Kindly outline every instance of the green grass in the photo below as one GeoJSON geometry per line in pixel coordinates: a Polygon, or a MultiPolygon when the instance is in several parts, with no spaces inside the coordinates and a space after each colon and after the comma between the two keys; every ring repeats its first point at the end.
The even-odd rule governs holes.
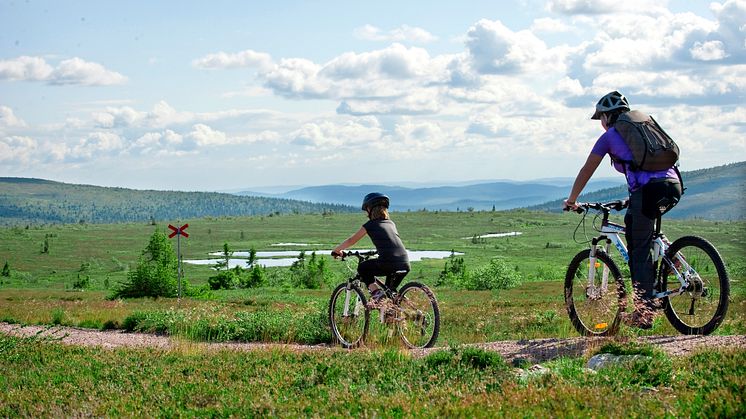
{"type": "Polygon", "coordinates": [[[522,378],[498,355],[473,348],[441,350],[419,360],[399,351],[325,351],[295,352],[284,350],[242,352],[223,350],[217,352],[188,344],[166,351],[142,349],[111,350],[68,346],[38,338],[16,338],[0,335],[0,382],[5,390],[0,393],[0,417],[33,416],[329,416],[438,417],[449,416],[486,417],[586,417],[593,416],[616,417],[743,417],[746,412],[746,350],[713,350],[675,359],[655,354],[647,364],[640,363],[631,368],[610,367],[593,374],[584,369],[585,358],[572,359],[564,358],[545,363],[548,372],[522,378]],[[651,381],[651,369],[664,371],[651,381]]]}
{"type": "MultiPolygon", "coordinates": [[[[128,269],[134,266],[155,227],[143,224],[83,225],[65,225],[0,228],[0,264],[8,261],[12,275],[0,278],[0,320],[28,324],[56,324],[104,329],[129,327],[140,330],[157,330],[198,340],[222,340],[325,341],[326,331],[323,319],[331,288],[350,274],[344,263],[328,260],[333,276],[320,290],[270,288],[218,291],[198,298],[105,300],[117,283],[126,279],[128,269]],[[88,276],[90,285],[85,291],[72,289],[79,276],[88,276]],[[49,243],[49,253],[41,253],[45,238],[49,243]],[[284,333],[271,332],[280,324],[284,333]]],[[[442,323],[439,345],[514,339],[576,336],[564,310],[562,282],[567,263],[584,245],[573,242],[573,232],[580,218],[574,214],[553,214],[517,210],[504,212],[405,212],[392,215],[409,250],[454,250],[462,253],[468,271],[480,269],[496,256],[518,271],[524,282],[515,288],[497,291],[469,291],[442,287],[434,288],[441,307],[442,323]],[[471,240],[475,234],[520,231],[520,236],[471,240]]],[[[228,243],[232,250],[284,250],[270,244],[284,242],[315,243],[317,249],[329,249],[355,231],[364,220],[362,214],[336,214],[331,216],[299,215],[264,217],[231,217],[188,220],[190,237],[180,241],[184,259],[201,259],[228,243]]],[[[732,290],[729,314],[716,334],[746,334],[746,223],[666,220],[664,228],[670,239],[693,234],[704,236],[717,246],[730,268],[732,290]]],[[[414,263],[408,280],[417,280],[433,286],[446,261],[426,260],[414,263]]],[[[207,267],[183,264],[186,279],[193,285],[203,285],[214,272],[207,267]]],[[[624,328],[622,334],[677,334],[663,318],[647,333],[624,328]]],[[[387,337],[373,338],[371,344],[388,343],[387,337]]],[[[371,247],[366,238],[359,247],[371,247]]]]}

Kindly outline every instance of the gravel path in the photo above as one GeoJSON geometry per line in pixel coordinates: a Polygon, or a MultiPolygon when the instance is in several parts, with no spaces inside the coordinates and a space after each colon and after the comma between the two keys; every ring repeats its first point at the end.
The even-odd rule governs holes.
{"type": "MultiPolygon", "coordinates": [[[[52,326],[23,326],[5,323],[0,323],[0,332],[8,335],[29,337],[36,336],[65,344],[109,348],[154,348],[164,350],[177,348],[181,345],[199,346],[211,351],[223,349],[242,351],[267,350],[313,351],[322,350],[340,350],[328,345],[309,345],[262,343],[203,343],[187,342],[167,336],[141,333],[129,333],[117,330],[103,331],[70,327],[52,326]]],[[[494,342],[469,345],[500,353],[507,360],[524,359],[530,362],[540,362],[563,356],[580,356],[612,339],[608,338],[587,338],[578,337],[560,339],[556,338],[494,342]]],[[[746,335],[720,336],[648,336],[633,338],[617,338],[617,341],[634,341],[651,344],[672,355],[679,356],[690,354],[703,347],[737,348],[746,349],[746,335]]],[[[418,357],[443,348],[432,348],[411,351],[413,356],[418,357]]]]}

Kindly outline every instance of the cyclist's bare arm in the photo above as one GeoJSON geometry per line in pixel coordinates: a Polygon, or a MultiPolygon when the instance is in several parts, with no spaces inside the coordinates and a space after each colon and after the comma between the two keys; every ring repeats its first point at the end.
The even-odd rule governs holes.
{"type": "Polygon", "coordinates": [[[363,226],[358,231],[351,236],[336,247],[334,249],[332,252],[333,255],[341,255],[344,250],[354,245],[368,233],[363,226]]]}
{"type": "Polygon", "coordinates": [[[600,164],[604,157],[591,153],[590,153],[584,165],[580,170],[575,180],[569,196],[563,203],[563,209],[568,209],[573,210],[577,209],[576,200],[600,164]]]}

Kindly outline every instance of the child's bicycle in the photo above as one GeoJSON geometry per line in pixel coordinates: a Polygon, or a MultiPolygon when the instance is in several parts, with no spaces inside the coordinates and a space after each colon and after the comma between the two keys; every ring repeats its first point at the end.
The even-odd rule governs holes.
{"type": "MultiPolygon", "coordinates": [[[[408,282],[397,292],[395,287],[406,271],[400,271],[386,277],[385,284],[376,279],[386,294],[378,308],[369,308],[365,294],[361,288],[361,277],[348,263],[348,267],[354,274],[346,281],[338,285],[332,293],[329,305],[329,318],[333,339],[347,349],[363,345],[367,336],[371,311],[378,310],[381,323],[388,327],[390,331],[396,330],[404,344],[410,348],[427,348],[433,346],[438,337],[440,325],[440,314],[437,300],[433,292],[426,286],[417,282],[408,282]]],[[[343,252],[342,260],[354,255],[360,263],[376,255],[376,251],[356,252],[343,252]]]]}
{"type": "MultiPolygon", "coordinates": [[[[714,246],[702,237],[692,236],[681,237],[672,243],[661,233],[661,217],[656,220],[656,229],[653,240],[653,259],[657,272],[654,301],[660,304],[673,327],[682,334],[695,335],[706,335],[712,333],[722,322],[728,309],[729,295],[729,279],[723,260],[714,246]]],[[[595,210],[599,213],[594,220],[594,228],[601,234],[590,240],[590,250],[583,250],[574,257],[567,269],[564,288],[566,308],[573,325],[580,334],[586,336],[607,336],[617,333],[627,301],[627,293],[620,270],[608,253],[612,242],[626,262],[629,258],[626,247],[619,234],[625,234],[625,227],[609,221],[610,210],[620,211],[628,206],[628,200],[602,203],[579,203],[577,213],[583,213],[582,225],[589,210],[595,210]],[[595,227],[595,222],[601,216],[601,227],[595,227]]]]}

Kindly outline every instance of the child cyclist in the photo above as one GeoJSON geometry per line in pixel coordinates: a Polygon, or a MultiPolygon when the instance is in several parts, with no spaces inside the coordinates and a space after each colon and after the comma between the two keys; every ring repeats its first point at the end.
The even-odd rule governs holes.
{"type": "MultiPolygon", "coordinates": [[[[398,271],[410,271],[410,266],[407,252],[400,238],[395,223],[389,219],[388,209],[390,201],[389,197],[383,194],[375,192],[366,195],[363,200],[362,210],[366,212],[369,220],[355,233],[336,247],[332,252],[333,257],[339,257],[344,255],[344,250],[354,245],[367,234],[376,248],[378,258],[363,261],[358,266],[358,272],[362,280],[366,285],[371,293],[372,301],[371,307],[378,307],[385,293],[375,281],[375,276],[384,276],[392,274],[398,271]]],[[[398,275],[398,283],[407,275],[398,275]]],[[[394,289],[398,284],[392,284],[394,289]]]]}

